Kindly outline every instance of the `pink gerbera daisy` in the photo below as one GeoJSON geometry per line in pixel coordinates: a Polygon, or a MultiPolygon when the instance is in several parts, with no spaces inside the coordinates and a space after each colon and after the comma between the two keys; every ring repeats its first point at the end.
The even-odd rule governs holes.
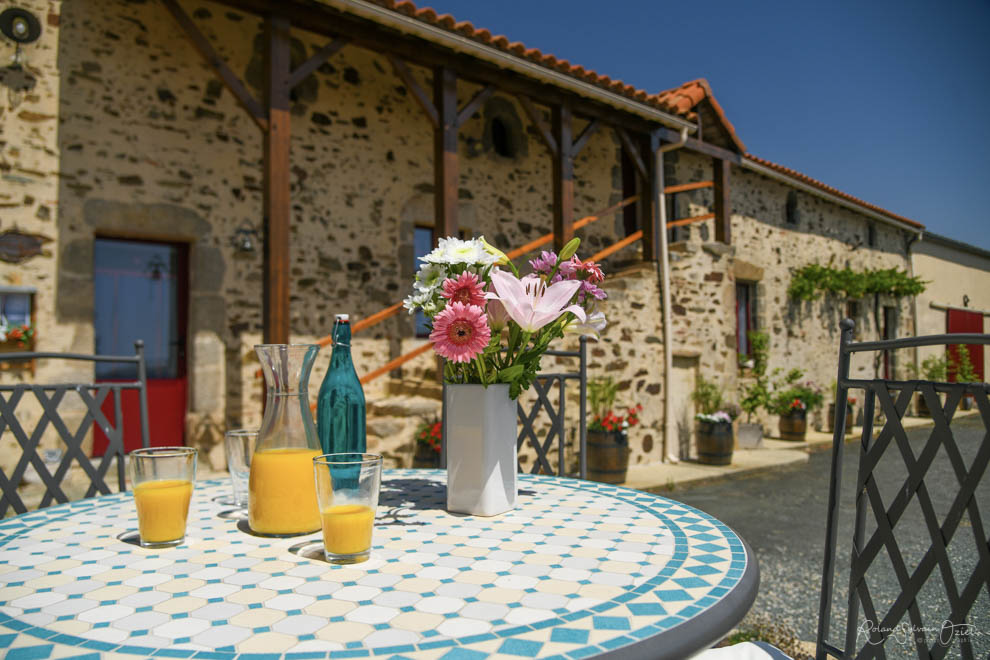
{"type": "Polygon", "coordinates": [[[465,272],[455,279],[451,278],[446,279],[443,283],[443,290],[441,294],[443,297],[452,302],[459,302],[465,305],[471,305],[484,307],[486,300],[480,284],[478,276],[470,272],[465,272]]]}
{"type": "Polygon", "coordinates": [[[434,326],[429,338],[433,342],[434,350],[443,357],[454,362],[469,362],[482,352],[489,342],[491,335],[491,331],[487,323],[484,310],[480,306],[464,304],[456,301],[451,303],[433,319],[434,326]]]}

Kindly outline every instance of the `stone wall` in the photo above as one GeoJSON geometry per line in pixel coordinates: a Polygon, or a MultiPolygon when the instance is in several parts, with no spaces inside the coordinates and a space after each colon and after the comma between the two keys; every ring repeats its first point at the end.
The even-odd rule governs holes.
{"type": "MultiPolygon", "coordinates": [[[[24,49],[38,85],[29,93],[0,107],[0,231],[12,228],[45,236],[44,252],[20,265],[0,263],[0,281],[36,287],[38,350],[93,352],[93,237],[106,236],[177,242],[190,246],[187,441],[210,450],[225,428],[260,424],[262,385],[253,346],[261,341],[262,251],[242,252],[232,242],[239,229],[262,232],[262,138],[259,130],[198,54],[160,2],[24,0],[21,4],[44,19],[42,40],[24,49]]],[[[290,305],[292,342],[312,342],[330,331],[335,312],[363,318],[406,296],[414,272],[413,229],[433,224],[433,149],[430,123],[383,56],[348,45],[292,92],[290,305]]],[[[857,267],[907,266],[904,235],[877,223],[877,246],[866,246],[867,217],[799,192],[797,225],[785,224],[787,186],[739,168],[732,168],[733,245],[716,244],[711,221],[686,227],[671,246],[675,355],[722,385],[734,400],[740,376],[735,353],[735,283],[741,279],[758,282],[759,325],[771,333],[771,369],[799,365],[825,387],[832,381],[841,305],[828,299],[798,306],[785,298],[790,269],[814,261],[857,267]]],[[[551,231],[552,195],[550,155],[514,97],[496,93],[459,131],[459,223],[469,235],[482,235],[507,250],[551,231]],[[491,128],[496,117],[509,131],[509,143],[499,145],[491,128]]],[[[631,433],[633,463],[661,460],[663,383],[658,281],[654,268],[620,270],[638,258],[637,247],[629,247],[607,262],[610,326],[591,349],[590,376],[610,375],[621,384],[619,405],[644,404],[643,426],[631,433]]],[[[219,4],[198,0],[182,4],[222,57],[258,99],[262,96],[261,22],[219,4]]],[[[611,130],[593,135],[575,162],[575,214],[581,218],[621,199],[619,146],[611,130]]],[[[422,343],[413,337],[410,317],[401,314],[355,337],[353,353],[359,375],[422,343]]],[[[711,160],[680,150],[666,155],[666,184],[711,179],[711,160]]],[[[580,230],[585,258],[625,234],[620,213],[580,230]]],[[[711,189],[678,195],[674,218],[707,213],[712,209],[711,189]]],[[[292,33],[293,67],[325,45],[327,39],[295,28],[292,33]]],[[[383,425],[375,441],[384,452],[409,444],[408,425],[383,425]]],[[[427,354],[402,369],[404,377],[428,377],[435,360],[427,354]]],[[[5,371],[0,378],[50,380],[66,374],[40,364],[36,375],[5,371]]],[[[900,309],[898,334],[910,333],[911,321],[905,301],[880,301],[900,309]]],[[[330,357],[323,349],[309,385],[314,398],[330,357]]],[[[384,377],[365,387],[370,400],[390,397],[384,377]]],[[[481,88],[460,80],[457,99],[462,107],[481,88]]],[[[411,65],[413,75],[426,90],[431,86],[431,71],[411,65]]],[[[876,333],[864,300],[862,336],[876,333]]],[[[855,364],[855,374],[873,372],[869,361],[855,364]]],[[[573,133],[579,135],[585,122],[576,120],[573,133]]]]}
{"type": "MultiPolygon", "coordinates": [[[[64,4],[32,0],[24,6],[48,20],[41,42],[26,49],[40,84],[16,109],[3,109],[5,184],[0,229],[15,227],[51,238],[45,253],[20,266],[0,264],[0,275],[6,282],[37,286],[38,350],[92,353],[93,347],[92,241],[96,235],[186,243],[190,253],[187,440],[209,449],[225,428],[259,425],[262,387],[253,346],[261,339],[262,251],[239,252],[231,242],[238,229],[262,230],[262,135],[160,3],[82,0],[64,4]]],[[[334,313],[346,312],[359,319],[405,297],[414,272],[412,229],[433,224],[433,149],[430,123],[383,55],[348,46],[292,92],[292,198],[290,308],[292,342],[311,342],[330,332],[334,313]]],[[[462,229],[508,249],[537,238],[551,229],[552,185],[549,154],[514,97],[496,94],[461,128],[459,150],[461,164],[459,218],[462,229]],[[512,153],[501,155],[494,149],[490,120],[496,116],[510,128],[512,153]]],[[[217,4],[199,1],[182,4],[225,61],[259,99],[263,82],[260,20],[217,4]]],[[[575,211],[578,217],[604,208],[620,199],[618,144],[610,130],[594,135],[575,162],[575,211]]],[[[404,313],[356,337],[353,352],[359,374],[369,372],[414,343],[411,321],[404,313]]],[[[582,231],[584,256],[614,241],[622,219],[607,218],[582,231]]],[[[294,67],[326,44],[326,38],[294,28],[291,49],[294,67]]],[[[329,360],[329,348],[319,356],[309,388],[314,398],[329,360]]],[[[461,80],[457,99],[462,107],[481,87],[461,80]]],[[[432,358],[424,357],[404,371],[414,375],[432,368],[432,358]]],[[[424,89],[431,87],[430,70],[410,67],[424,89]]],[[[370,398],[383,396],[385,378],[366,386],[370,398]]],[[[579,135],[585,122],[577,120],[573,131],[579,135]]],[[[41,370],[36,380],[56,375],[41,370]]]]}
{"type": "MultiPolygon", "coordinates": [[[[825,390],[827,402],[831,400],[830,387],[835,379],[839,333],[838,324],[846,312],[845,302],[830,295],[808,303],[796,303],[786,296],[792,270],[812,262],[856,269],[895,267],[911,271],[907,251],[908,234],[845,208],[802,192],[797,192],[796,224],[788,224],[785,211],[791,187],[740,167],[733,167],[730,186],[732,208],[731,247],[714,242],[713,220],[688,225],[678,232],[677,241],[671,244],[671,259],[675,354],[698,357],[701,375],[722,385],[729,400],[738,401],[740,383],[747,375],[740,372],[736,351],[735,285],[737,281],[755,282],[757,295],[757,326],[770,334],[769,370],[801,367],[807,377],[825,390]],[[873,222],[876,245],[868,246],[868,226],[873,222]]],[[[882,297],[858,301],[857,336],[865,340],[879,337],[874,307],[894,306],[897,311],[897,336],[913,335],[912,300],[882,297]]],[[[665,171],[666,185],[711,179],[711,160],[683,150],[666,154],[665,171]]],[[[714,211],[711,188],[677,195],[675,217],[700,215],[714,211]]],[[[872,377],[879,364],[869,355],[856,355],[851,368],[853,376],[872,377]]],[[[812,422],[820,427],[824,420],[820,410],[812,422]]]]}

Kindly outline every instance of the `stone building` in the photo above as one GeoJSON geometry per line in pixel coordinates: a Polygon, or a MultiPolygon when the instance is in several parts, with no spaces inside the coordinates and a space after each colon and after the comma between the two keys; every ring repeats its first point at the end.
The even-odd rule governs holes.
{"type": "MultiPolygon", "coordinates": [[[[0,95],[0,244],[28,246],[0,263],[3,300],[29,299],[35,351],[121,351],[139,327],[149,345],[161,426],[175,422],[169,437],[212,450],[226,428],[259,424],[262,386],[252,346],[263,341],[314,342],[329,334],[335,312],[365,320],[406,296],[420,245],[444,234],[482,235],[506,252],[552,233],[556,245],[577,234],[583,258],[607,250],[610,326],[591,350],[590,375],[612,375],[622,384],[621,404],[644,403],[643,425],[632,438],[634,463],[690,455],[691,390],[698,375],[717,381],[734,400],[740,380],[739,354],[746,327],[770,331],[772,368],[800,365],[819,385],[831,382],[840,317],[852,308],[833,300],[796,305],[785,295],[791,270],[810,262],[911,269],[908,247],[922,226],[793,171],[750,155],[703,79],[654,95],[408,2],[347,0],[269,4],[250,0],[22,0],[43,27],[38,41],[21,46],[22,68],[4,75],[0,95]]],[[[400,462],[408,458],[415,423],[438,409],[429,380],[435,362],[427,353],[368,383],[370,445],[400,462]]],[[[355,334],[354,353],[358,374],[367,374],[424,343],[404,312],[355,334]]],[[[913,333],[910,301],[882,300],[889,333],[913,333]]],[[[40,361],[31,368],[0,373],[5,381],[64,379],[61,369],[40,361]]],[[[865,332],[876,333],[877,317],[865,304],[858,310],[865,332]]],[[[310,381],[314,395],[328,362],[324,354],[310,381]]],[[[4,40],[3,58],[15,49],[4,40]]]]}

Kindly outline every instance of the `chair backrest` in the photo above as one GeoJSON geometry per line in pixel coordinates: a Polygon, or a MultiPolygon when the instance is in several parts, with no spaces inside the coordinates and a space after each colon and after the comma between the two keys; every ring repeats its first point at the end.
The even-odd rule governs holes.
{"type": "Polygon", "coordinates": [[[853,321],[846,319],[841,324],[835,422],[816,658],[882,658],[914,651],[919,658],[984,658],[990,646],[990,546],[987,539],[990,480],[984,480],[990,460],[990,384],[960,383],[850,379],[849,370],[851,354],[926,346],[990,344],[990,334],[955,334],[853,343],[853,321]],[[850,389],[864,389],[863,429],[858,455],[858,472],[851,497],[855,497],[855,519],[849,541],[849,584],[843,647],[830,641],[840,512],[843,441],[850,389]],[[934,426],[908,434],[903,420],[917,392],[927,405],[934,426]],[[965,398],[975,402],[979,417],[962,422],[956,414],[965,398]],[[878,434],[874,432],[874,417],[879,411],[885,420],[878,434]]]}
{"type": "Polygon", "coordinates": [[[541,373],[533,380],[532,387],[537,397],[529,411],[521,403],[517,405],[520,428],[517,440],[517,450],[527,445],[535,451],[536,458],[529,473],[555,475],[550,459],[550,453],[556,444],[558,455],[558,477],[565,474],[567,464],[565,460],[566,430],[566,386],[568,381],[576,381],[579,392],[578,464],[579,478],[587,479],[586,441],[587,437],[587,337],[581,336],[578,351],[546,351],[548,356],[576,358],[578,362],[576,372],[541,373]],[[545,411],[550,423],[548,432],[541,438],[536,428],[541,411],[545,411]],[[552,397],[555,389],[558,396],[552,397]]]}
{"type": "Polygon", "coordinates": [[[45,488],[38,508],[71,500],[61,485],[75,460],[88,478],[89,484],[84,497],[111,493],[105,479],[115,457],[118,489],[123,492],[125,484],[122,390],[138,390],[142,447],[150,446],[146,386],[147,382],[143,344],[140,340],[135,343],[135,356],[110,356],[41,352],[0,354],[0,361],[52,359],[79,361],[133,363],[136,367],[137,381],[42,384],[22,383],[11,385],[0,385],[0,435],[10,433],[20,446],[20,456],[8,475],[0,466],[0,519],[12,508],[17,513],[25,513],[28,508],[17,490],[29,466],[33,467],[45,488]],[[58,466],[52,472],[39,453],[41,442],[51,428],[65,445],[58,466]],[[84,441],[95,423],[108,439],[107,449],[96,465],[83,450],[84,441]],[[60,409],[70,391],[84,404],[85,413],[75,429],[70,428],[60,409]],[[24,411],[33,399],[40,407],[40,415],[33,428],[25,429],[16,412],[20,404],[24,411]],[[114,419],[109,421],[101,408],[112,394],[114,419]]]}

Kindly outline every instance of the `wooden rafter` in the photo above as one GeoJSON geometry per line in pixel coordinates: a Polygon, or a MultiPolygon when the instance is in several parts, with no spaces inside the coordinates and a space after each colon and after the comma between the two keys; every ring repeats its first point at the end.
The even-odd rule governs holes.
{"type": "Polygon", "coordinates": [[[527,96],[519,95],[517,97],[531,123],[535,126],[549,150],[555,158],[558,154],[558,146],[550,128],[543,119],[539,112],[527,96]]]}
{"type": "Polygon", "coordinates": [[[615,126],[614,130],[619,138],[625,152],[634,165],[641,178],[645,181],[648,177],[648,173],[647,168],[638,149],[634,145],[630,137],[623,127],[619,126],[615,126]]]}
{"type": "Polygon", "coordinates": [[[555,250],[559,253],[565,244],[574,237],[574,182],[573,177],[574,161],[572,153],[572,109],[567,103],[552,107],[552,120],[553,137],[558,149],[553,158],[553,225],[555,250]]]}
{"type": "Polygon", "coordinates": [[[297,86],[331,57],[342,49],[342,48],[350,42],[347,38],[339,37],[334,39],[317,52],[305,62],[292,72],[289,78],[288,85],[290,89],[297,86]]]}
{"type": "Polygon", "coordinates": [[[458,201],[459,183],[457,81],[456,73],[447,67],[439,67],[434,70],[433,81],[434,92],[433,105],[438,118],[438,124],[434,130],[434,202],[435,222],[434,237],[435,241],[441,237],[458,235],[458,201]]]}
{"type": "Polygon", "coordinates": [[[176,0],[162,0],[163,4],[186,34],[195,48],[200,54],[215,71],[227,88],[247,111],[257,125],[264,131],[268,131],[268,116],[263,106],[253,97],[244,84],[217,53],[209,41],[196,26],[190,17],[181,7],[176,0]]]}
{"type": "MultiPolygon", "coordinates": [[[[688,138],[685,143],[685,148],[717,158],[721,159],[734,164],[742,164],[742,156],[738,153],[702,141],[695,138],[688,138]]],[[[680,134],[676,131],[663,127],[657,129],[660,133],[662,139],[667,142],[680,142],[680,134]]]]}
{"type": "Polygon", "coordinates": [[[660,137],[656,131],[652,131],[646,136],[640,153],[645,160],[644,165],[646,173],[640,188],[643,202],[636,207],[639,212],[639,227],[642,232],[643,244],[643,258],[647,261],[659,261],[662,247],[660,232],[662,231],[659,207],[661,200],[661,176],[657,162],[657,154],[660,147],[660,137]]]}
{"type": "Polygon", "coordinates": [[[461,126],[473,116],[480,106],[488,100],[495,93],[495,89],[493,85],[488,85],[481,90],[458,112],[457,121],[457,125],[461,126]]]}
{"type": "Polygon", "coordinates": [[[396,74],[412,94],[414,99],[421,107],[434,127],[440,126],[440,122],[437,110],[429,96],[416,80],[408,66],[403,60],[396,56],[390,53],[386,55],[393,67],[396,74]]]}
{"type": "Polygon", "coordinates": [[[592,119],[585,127],[572,146],[572,154],[575,158],[588,142],[591,136],[597,132],[601,124],[597,119],[592,119]]]}
{"type": "Polygon", "coordinates": [[[713,161],[714,179],[714,211],[716,219],[715,228],[715,240],[727,244],[731,244],[731,211],[730,188],[730,163],[716,157],[713,161]]]}

